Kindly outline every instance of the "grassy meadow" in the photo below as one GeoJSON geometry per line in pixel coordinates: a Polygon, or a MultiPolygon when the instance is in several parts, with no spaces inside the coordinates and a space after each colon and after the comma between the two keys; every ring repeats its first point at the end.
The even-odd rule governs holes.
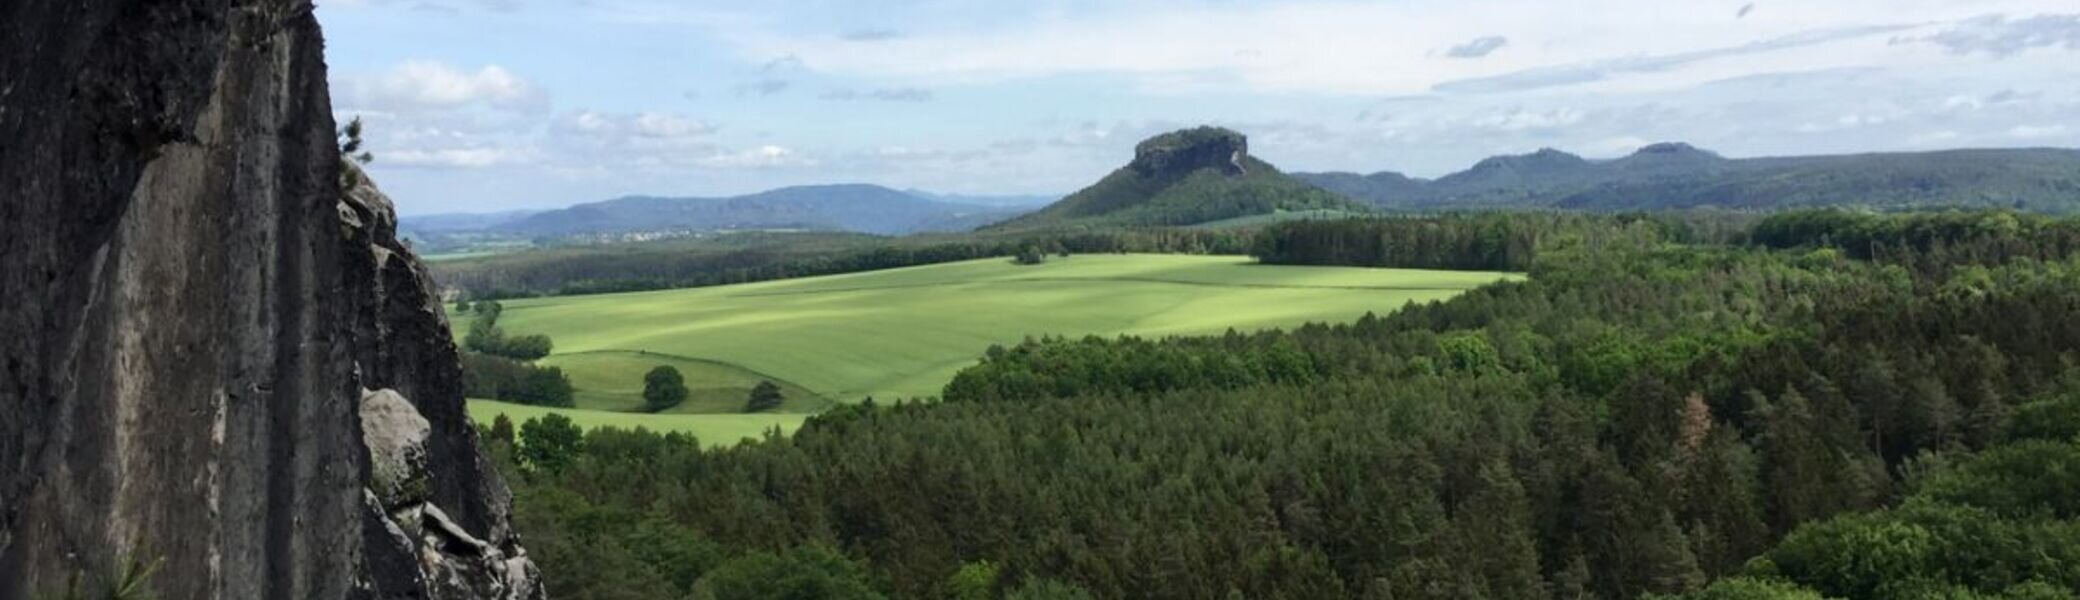
{"type": "MultiPolygon", "coordinates": [[[[772,379],[789,393],[784,412],[816,412],[832,402],[931,396],[990,346],[1042,335],[1161,336],[1296,326],[1309,322],[1348,322],[1368,312],[1387,313],[1410,303],[1442,300],[1479,285],[1517,276],[1503,273],[1257,265],[1247,257],[1160,255],[1082,255],[1021,267],[1006,259],[989,259],[880,271],[716,287],[507,301],[499,324],[510,334],[547,334],[553,338],[556,352],[542,362],[564,368],[573,380],[581,409],[630,410],[640,406],[641,374],[657,364],[674,364],[684,372],[695,397],[675,413],[739,412],[745,391],[760,379],[772,379]]],[[[458,335],[468,324],[464,317],[455,319],[458,335]]]]}

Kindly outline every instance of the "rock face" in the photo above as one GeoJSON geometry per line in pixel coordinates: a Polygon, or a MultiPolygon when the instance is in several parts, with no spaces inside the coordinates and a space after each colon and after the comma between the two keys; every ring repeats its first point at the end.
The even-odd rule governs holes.
{"type": "Polygon", "coordinates": [[[422,266],[394,236],[394,212],[366,177],[338,160],[319,31],[307,0],[15,0],[0,7],[0,133],[0,356],[0,600],[94,591],[132,562],[157,565],[146,586],[160,598],[540,598],[539,578],[508,525],[509,494],[481,454],[463,409],[455,347],[422,266]]]}
{"type": "Polygon", "coordinates": [[[1136,146],[1135,157],[1128,167],[1145,177],[1161,177],[1167,175],[1182,175],[1201,169],[1215,169],[1230,175],[1246,174],[1245,162],[1248,157],[1247,137],[1229,129],[1213,127],[1199,127],[1164,134],[1145,140],[1136,146]]]}

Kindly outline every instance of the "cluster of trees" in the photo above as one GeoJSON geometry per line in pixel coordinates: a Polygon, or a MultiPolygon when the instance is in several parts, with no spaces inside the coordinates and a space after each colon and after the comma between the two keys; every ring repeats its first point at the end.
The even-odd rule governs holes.
{"type": "Polygon", "coordinates": [[[1028,266],[1044,264],[1047,259],[1047,252],[1038,246],[1034,245],[1030,245],[1020,249],[1014,259],[1015,264],[1028,266]]]}
{"type": "Polygon", "coordinates": [[[1582,230],[1537,229],[1567,218],[1516,214],[1504,230],[1560,231],[1536,238],[1529,279],[1342,325],[1199,338],[1041,339],[990,351],[933,402],[847,406],[809,420],[795,435],[706,452],[690,437],[612,430],[552,433],[540,452],[526,426],[510,445],[520,528],[540,556],[558,598],[610,598],[638,588],[717,599],[786,592],[729,583],[745,572],[839,597],[1198,598],[1634,598],[1657,593],[1687,598],[2072,598],[2080,585],[2080,506],[2073,502],[2080,445],[2080,256],[2022,252],[1991,254],[1909,246],[1863,261],[1833,243],[1686,244],[1696,231],[1651,220],[1599,221],[1582,230]],[[595,578],[604,567],[631,584],[595,578]]]}
{"type": "Polygon", "coordinates": [[[476,315],[464,337],[463,346],[465,350],[520,361],[533,361],[547,356],[553,351],[553,343],[547,335],[508,336],[496,323],[504,308],[495,299],[477,301],[473,306],[476,315]]]}
{"type": "Polygon", "coordinates": [[[1899,264],[1934,278],[1947,273],[1947,266],[2004,264],[2016,260],[2059,260],[2080,250],[2080,220],[2002,211],[1958,211],[1934,213],[1869,213],[1834,209],[1781,213],[1761,221],[1750,235],[1753,244],[1771,248],[1829,248],[1853,258],[1899,264]]]}
{"type": "Polygon", "coordinates": [[[496,325],[504,307],[498,301],[486,299],[473,302],[457,301],[457,314],[475,314],[463,341],[463,350],[460,354],[465,396],[549,407],[571,407],[575,405],[573,385],[560,368],[538,366],[532,362],[550,354],[553,344],[547,335],[508,336],[496,325]]]}
{"type": "Polygon", "coordinates": [[[567,375],[558,367],[537,365],[504,357],[474,352],[460,352],[465,396],[472,398],[492,399],[522,404],[566,408],[575,406],[574,389],[567,375]]]}
{"type": "Polygon", "coordinates": [[[1798,528],[1735,575],[1683,597],[1689,599],[1950,598],[2071,599],[2080,588],[2080,494],[2080,413],[2080,394],[2024,405],[2009,427],[2010,441],[1973,455],[1927,454],[1904,466],[1905,498],[1890,508],[1837,516],[1798,528]]]}
{"type": "Polygon", "coordinates": [[[785,397],[778,385],[767,379],[754,386],[748,395],[745,412],[750,413],[763,412],[779,408],[785,401],[785,397]]]}

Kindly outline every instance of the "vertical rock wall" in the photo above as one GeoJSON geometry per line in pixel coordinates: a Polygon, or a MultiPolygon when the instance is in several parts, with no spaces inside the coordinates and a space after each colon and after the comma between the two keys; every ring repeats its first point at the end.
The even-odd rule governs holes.
{"type": "Polygon", "coordinates": [[[101,585],[129,559],[158,565],[148,586],[162,598],[538,597],[537,579],[506,524],[507,493],[478,451],[463,410],[455,352],[423,269],[395,238],[391,208],[358,171],[340,172],[318,28],[307,0],[12,0],[0,8],[0,194],[0,599],[38,597],[101,585]],[[369,490],[370,458],[361,420],[364,392],[388,388],[420,415],[428,430],[417,446],[427,492],[390,507],[369,490]]]}

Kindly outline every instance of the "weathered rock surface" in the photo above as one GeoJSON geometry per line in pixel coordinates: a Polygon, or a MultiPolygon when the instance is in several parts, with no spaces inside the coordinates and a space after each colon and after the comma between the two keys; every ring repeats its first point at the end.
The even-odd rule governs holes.
{"type": "Polygon", "coordinates": [[[539,598],[539,578],[508,525],[509,494],[480,452],[463,408],[455,349],[423,268],[395,236],[390,204],[357,169],[342,170],[334,140],[320,34],[307,0],[14,0],[0,9],[0,154],[0,548],[0,600],[57,594],[76,577],[92,587],[129,558],[158,564],[149,586],[160,598],[539,598]],[[373,490],[372,452],[398,468],[405,485],[373,490]],[[364,430],[363,390],[381,390],[380,428],[364,430]]]}
{"type": "Polygon", "coordinates": [[[1231,175],[1245,174],[1248,148],[1246,135],[1227,129],[1214,127],[1198,127],[1159,135],[1137,144],[1135,157],[1128,167],[1145,177],[1180,176],[1201,169],[1215,169],[1231,175]]]}

